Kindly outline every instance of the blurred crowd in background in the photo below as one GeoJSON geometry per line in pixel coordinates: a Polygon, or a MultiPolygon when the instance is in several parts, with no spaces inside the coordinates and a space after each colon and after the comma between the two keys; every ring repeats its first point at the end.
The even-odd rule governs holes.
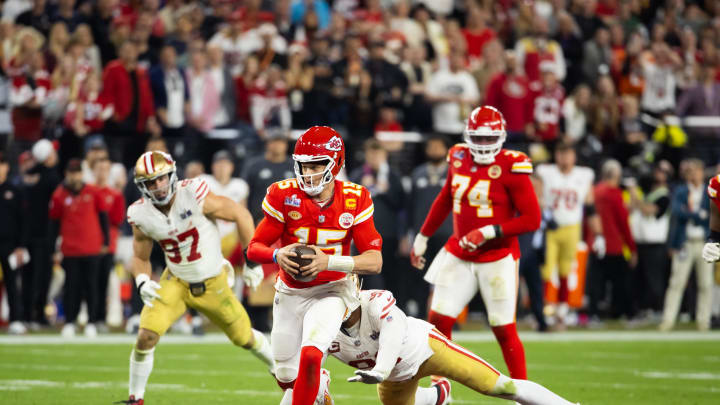
{"type": "MultiPolygon", "coordinates": [[[[597,171],[596,179],[623,191],[632,233],[621,256],[629,263],[625,274],[587,278],[591,299],[580,303],[576,322],[590,326],[608,318],[658,323],[668,295],[674,312],[694,316],[694,306],[718,288],[713,266],[696,261],[697,282],[686,283],[690,270],[670,283],[671,257],[689,254],[687,245],[706,239],[709,204],[704,189],[707,178],[717,173],[720,153],[720,89],[720,3],[712,0],[206,0],[9,0],[2,2],[0,32],[0,254],[10,332],[21,333],[59,321],[74,322],[81,311],[89,324],[120,326],[141,308],[125,270],[132,252],[124,210],[140,196],[131,179],[135,160],[145,150],[167,150],[178,162],[180,178],[206,176],[213,191],[248,205],[256,221],[262,218],[261,202],[270,183],[293,176],[290,155],[295,132],[313,125],[330,125],[343,135],[349,152],[345,178],[366,186],[374,196],[376,225],[383,237],[384,271],[368,285],[390,289],[410,315],[425,317],[429,287],[407,261],[410,243],[446,178],[448,146],[460,141],[469,111],[481,104],[496,106],[505,116],[508,132],[506,147],[526,151],[536,164],[552,161],[557,143],[572,144],[579,164],[597,171]],[[643,229],[644,216],[668,222],[664,231],[643,229]],[[101,231],[108,222],[109,236],[101,231]]],[[[267,284],[245,297],[255,322],[266,329],[274,269],[267,269],[267,284]]],[[[430,240],[430,256],[439,249],[452,232],[450,221],[430,240]]],[[[224,251],[231,256],[234,242],[229,227],[224,251]]],[[[720,313],[720,293],[716,292],[711,312],[720,313]]],[[[157,271],[164,266],[159,247],[154,254],[157,271]]],[[[521,293],[521,317],[526,311],[526,293],[521,293]]],[[[532,324],[544,330],[541,313],[532,324]]]]}

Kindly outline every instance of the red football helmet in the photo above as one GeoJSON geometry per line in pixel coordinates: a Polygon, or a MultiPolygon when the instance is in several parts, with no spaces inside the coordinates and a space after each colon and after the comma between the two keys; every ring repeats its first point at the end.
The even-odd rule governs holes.
{"type": "Polygon", "coordinates": [[[506,123],[502,114],[496,108],[489,106],[482,106],[473,110],[470,116],[464,132],[463,137],[469,148],[476,162],[482,164],[489,164],[493,162],[496,155],[499,153],[506,138],[506,123]]]}
{"type": "Polygon", "coordinates": [[[333,181],[345,163],[345,148],[341,136],[332,128],[325,126],[313,126],[304,132],[298,139],[292,156],[295,163],[294,168],[299,187],[309,195],[314,196],[321,193],[325,185],[333,181]],[[327,161],[326,166],[322,174],[321,181],[316,184],[311,180],[318,174],[302,174],[302,163],[315,162],[322,162],[327,161]]]}

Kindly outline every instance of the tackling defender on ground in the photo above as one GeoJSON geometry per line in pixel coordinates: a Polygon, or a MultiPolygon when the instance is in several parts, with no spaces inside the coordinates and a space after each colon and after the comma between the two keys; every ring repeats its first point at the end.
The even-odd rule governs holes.
{"type": "Polygon", "coordinates": [[[446,378],[436,378],[430,388],[418,387],[419,379],[429,376],[442,376],[458,382],[482,394],[515,401],[524,405],[573,405],[571,403],[536,383],[526,380],[512,379],[502,374],[481,358],[451,341],[427,322],[408,316],[395,305],[395,300],[391,292],[383,290],[369,290],[359,292],[360,305],[342,325],[341,331],[330,346],[329,353],[348,365],[360,369],[347,381],[377,384],[378,397],[384,405],[446,405],[450,399],[450,385],[446,378]]]}

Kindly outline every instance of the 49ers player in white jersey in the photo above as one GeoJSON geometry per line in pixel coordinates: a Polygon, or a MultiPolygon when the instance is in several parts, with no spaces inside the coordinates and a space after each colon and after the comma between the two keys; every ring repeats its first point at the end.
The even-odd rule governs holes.
{"type": "Polygon", "coordinates": [[[242,243],[247,245],[254,229],[252,217],[246,209],[232,200],[211,193],[206,182],[200,179],[185,180],[178,182],[175,163],[169,154],[153,151],[142,154],[135,165],[134,181],[144,196],[128,208],[128,222],[132,225],[134,255],[131,268],[140,295],[145,305],[141,313],[138,337],[130,359],[129,399],[123,403],[143,405],[146,384],[153,367],[154,349],[160,337],[190,307],[197,309],[222,329],[234,344],[248,349],[269,366],[273,364],[269,344],[263,334],[251,328],[250,320],[245,310],[232,292],[228,276],[234,270],[221,254],[219,231],[214,221],[220,219],[235,223],[242,243]],[[157,241],[164,251],[167,267],[158,282],[151,280],[150,256],[154,241],[157,241]]]}
{"type": "Polygon", "coordinates": [[[281,269],[277,283],[273,309],[272,350],[276,366],[275,375],[281,388],[285,390],[282,404],[305,405],[313,404],[318,396],[323,356],[340,329],[340,323],[359,305],[354,282],[355,274],[376,274],[381,271],[382,261],[381,251],[382,239],[374,227],[372,199],[368,190],[357,184],[337,180],[336,176],[345,163],[345,149],[340,135],[330,127],[315,126],[303,133],[296,144],[293,156],[296,177],[275,183],[269,187],[262,205],[265,216],[258,226],[248,249],[248,259],[260,263],[277,262],[281,269]],[[315,255],[305,255],[313,262],[301,268],[288,257],[297,255],[291,249],[300,244],[307,244],[315,250],[315,255]],[[350,256],[350,241],[355,243],[360,255],[350,256]],[[279,239],[283,247],[278,250],[271,247],[279,239]]]}
{"type": "Polygon", "coordinates": [[[330,346],[329,353],[344,363],[359,369],[347,381],[354,382],[358,381],[368,384],[379,384],[377,388],[379,399],[385,405],[444,405],[450,401],[450,385],[447,378],[457,381],[479,393],[511,400],[530,405],[571,405],[571,403],[543,387],[533,382],[508,378],[475,354],[451,341],[429,323],[415,318],[409,317],[395,305],[395,299],[388,290],[367,290],[359,293],[360,305],[342,325],[340,332],[330,346]],[[418,387],[419,379],[430,375],[443,378],[436,378],[430,388],[418,387]]]}
{"type": "Polygon", "coordinates": [[[527,374],[523,347],[516,330],[515,320],[518,282],[518,260],[521,255],[516,235],[538,229],[540,222],[540,208],[529,176],[532,172],[531,160],[523,153],[501,148],[506,136],[505,121],[501,113],[491,106],[477,107],[471,114],[464,135],[466,143],[455,145],[448,153],[449,168],[446,183],[434,202],[429,213],[414,242],[410,260],[415,267],[422,269],[427,240],[439,227],[452,210],[453,216],[453,234],[431,264],[424,278],[435,286],[428,320],[449,338],[456,318],[479,290],[486,305],[489,323],[499,343],[512,378],[525,379],[527,374]]]}

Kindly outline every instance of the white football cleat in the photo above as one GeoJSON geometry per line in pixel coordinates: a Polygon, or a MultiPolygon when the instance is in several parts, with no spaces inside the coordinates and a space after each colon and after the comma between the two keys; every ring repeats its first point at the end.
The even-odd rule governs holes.
{"type": "Polygon", "coordinates": [[[96,326],[92,323],[88,323],[85,327],[84,329],[84,333],[85,337],[90,338],[96,338],[98,334],[96,326]]]}
{"type": "Polygon", "coordinates": [[[61,332],[61,336],[64,338],[74,338],[76,333],[75,326],[74,324],[70,323],[66,324],[65,324],[61,332]]]}
{"type": "Polygon", "coordinates": [[[19,321],[14,321],[9,324],[8,330],[8,334],[13,335],[22,335],[27,333],[27,329],[23,323],[19,321]]]}
{"type": "Polygon", "coordinates": [[[315,401],[314,405],[334,405],[334,402],[331,397],[329,389],[329,385],[331,380],[329,371],[325,369],[321,369],[320,384],[318,395],[315,401]]]}

